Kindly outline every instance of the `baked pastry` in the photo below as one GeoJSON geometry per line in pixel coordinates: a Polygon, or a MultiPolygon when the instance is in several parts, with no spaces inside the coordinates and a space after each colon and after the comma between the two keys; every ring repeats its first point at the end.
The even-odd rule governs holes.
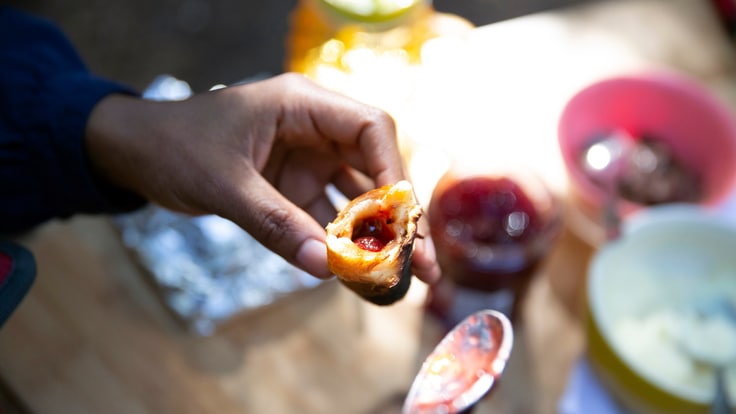
{"type": "Polygon", "coordinates": [[[327,252],[328,266],[341,282],[367,300],[378,305],[389,305],[404,297],[409,287],[412,275],[411,266],[413,246],[417,231],[417,223],[422,214],[422,209],[415,198],[412,185],[407,181],[402,181],[395,184],[384,186],[364,193],[348,203],[338,214],[335,220],[327,225],[327,252]]]}

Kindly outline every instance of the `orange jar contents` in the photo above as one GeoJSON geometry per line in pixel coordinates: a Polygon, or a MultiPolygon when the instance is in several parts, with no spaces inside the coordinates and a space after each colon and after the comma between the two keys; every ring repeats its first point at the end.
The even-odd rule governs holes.
{"type": "Polygon", "coordinates": [[[465,19],[451,14],[436,12],[430,0],[299,0],[290,17],[290,31],[287,38],[285,67],[287,71],[300,72],[322,85],[383,109],[396,116],[397,109],[406,103],[416,78],[414,70],[421,63],[423,46],[430,40],[446,36],[463,37],[470,33],[473,25],[465,19]]]}

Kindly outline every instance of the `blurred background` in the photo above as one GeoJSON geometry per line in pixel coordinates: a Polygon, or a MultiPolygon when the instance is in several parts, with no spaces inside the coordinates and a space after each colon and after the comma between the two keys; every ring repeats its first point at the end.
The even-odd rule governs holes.
{"type": "MultiPolygon", "coordinates": [[[[401,399],[417,365],[438,339],[433,325],[418,312],[423,296],[410,297],[399,310],[364,307],[350,291],[329,287],[239,319],[248,329],[224,329],[211,338],[193,337],[162,312],[145,274],[120,243],[120,235],[107,221],[83,218],[66,223],[52,223],[29,241],[44,274],[12,325],[7,326],[0,342],[0,414],[83,412],[127,413],[276,412],[328,412],[323,407],[358,407],[344,412],[377,413],[368,409],[401,399]]],[[[633,68],[664,66],[688,74],[736,108],[736,62],[732,39],[725,37],[708,0],[433,0],[436,10],[457,14],[480,26],[547,10],[598,3],[539,20],[533,18],[484,32],[480,63],[462,83],[445,82],[453,92],[458,89],[464,105],[432,105],[445,96],[428,93],[427,106],[416,110],[432,122],[419,132],[430,131],[436,142],[454,132],[448,147],[469,148],[485,162],[491,153],[532,164],[557,184],[565,181],[563,166],[556,161],[558,113],[572,93],[595,78],[633,68]],[[493,137],[469,146],[479,136],[493,137]],[[483,135],[463,133],[477,128],[483,135]]],[[[187,81],[195,93],[250,78],[282,73],[290,13],[298,0],[174,0],[113,2],[98,0],[0,0],[58,22],[94,73],[144,89],[161,73],[187,81]]],[[[494,413],[601,413],[612,403],[585,361],[590,325],[585,323],[587,265],[596,248],[567,230],[530,290],[522,324],[517,325],[515,354],[496,399],[489,401],[494,413]]],[[[711,134],[693,134],[699,147],[711,134]]],[[[620,289],[628,304],[630,285],[620,289]]],[[[424,171],[441,169],[427,161],[424,171]]],[[[582,224],[594,228],[592,219],[582,224]]]]}
{"type": "MultiPolygon", "coordinates": [[[[68,35],[92,70],[100,75],[121,81],[142,91],[158,74],[169,74],[188,82],[195,92],[206,90],[218,83],[229,84],[246,78],[282,72],[285,36],[288,29],[288,17],[297,0],[163,0],[159,1],[133,0],[118,2],[99,0],[76,0],[54,1],[32,0],[12,0],[5,3],[45,16],[57,22],[68,35]]],[[[499,21],[535,12],[587,2],[595,0],[434,0],[435,9],[460,15],[478,25],[499,21]]]]}

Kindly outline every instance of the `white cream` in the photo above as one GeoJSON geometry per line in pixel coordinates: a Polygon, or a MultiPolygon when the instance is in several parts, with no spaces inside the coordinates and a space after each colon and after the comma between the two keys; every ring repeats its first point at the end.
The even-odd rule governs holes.
{"type": "Polygon", "coordinates": [[[736,322],[724,313],[704,313],[696,311],[703,301],[729,300],[736,306],[736,272],[729,275],[722,274],[723,281],[734,286],[728,289],[720,283],[712,283],[709,289],[705,289],[703,284],[692,278],[675,278],[669,282],[680,286],[663,287],[657,278],[643,278],[639,283],[647,281],[656,285],[641,288],[652,291],[666,289],[674,291],[698,293],[698,302],[670,304],[661,303],[643,314],[622,313],[612,319],[611,334],[615,347],[627,361],[645,376],[663,387],[696,401],[707,402],[713,397],[715,374],[711,363],[726,365],[725,373],[729,395],[736,396],[736,322]]]}

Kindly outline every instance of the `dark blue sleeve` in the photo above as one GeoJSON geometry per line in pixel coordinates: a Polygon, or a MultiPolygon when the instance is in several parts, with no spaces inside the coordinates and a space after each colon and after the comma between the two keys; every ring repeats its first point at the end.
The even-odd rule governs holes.
{"type": "Polygon", "coordinates": [[[115,187],[95,176],[85,153],[84,138],[87,121],[92,109],[102,98],[113,93],[137,94],[129,88],[91,74],[71,44],[59,29],[48,21],[28,15],[8,7],[0,6],[0,233],[12,233],[27,230],[52,218],[65,218],[78,213],[111,213],[129,211],[143,205],[144,200],[136,195],[115,187]]]}

